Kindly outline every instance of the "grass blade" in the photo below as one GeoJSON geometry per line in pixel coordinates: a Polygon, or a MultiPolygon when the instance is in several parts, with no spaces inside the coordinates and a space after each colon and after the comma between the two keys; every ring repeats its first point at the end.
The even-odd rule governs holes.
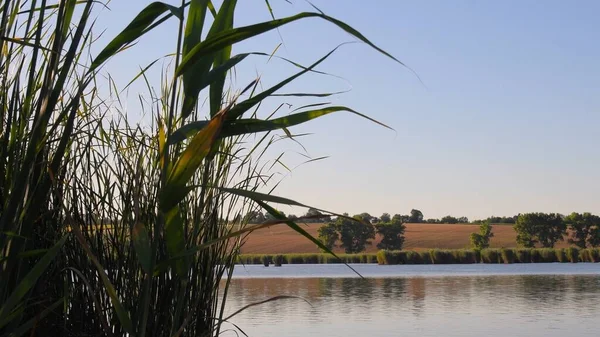
{"type": "Polygon", "coordinates": [[[381,53],[404,66],[406,66],[397,59],[374,44],[359,32],[345,23],[336,19],[323,14],[317,13],[305,12],[288,17],[269,21],[253,25],[227,30],[208,38],[193,48],[183,59],[176,71],[176,75],[180,76],[186,72],[188,68],[203,59],[203,57],[239,42],[264,33],[295,21],[302,19],[314,17],[323,19],[332,23],[370,46],[381,53]]]}
{"type": "Polygon", "coordinates": [[[181,17],[182,9],[162,2],[153,2],[142,10],[131,22],[126,28],[122,31],[96,56],[91,65],[89,71],[92,72],[102,64],[110,57],[115,55],[120,50],[140,37],[150,30],[147,30],[155,20],[163,14],[170,11],[174,15],[181,17]]]}
{"type": "Polygon", "coordinates": [[[53,261],[62,248],[68,237],[66,234],[42,257],[22,280],[16,288],[12,291],[10,296],[5,301],[0,308],[0,328],[1,328],[8,323],[5,319],[11,312],[16,305],[21,301],[27,293],[37,282],[39,278],[53,261]]]}

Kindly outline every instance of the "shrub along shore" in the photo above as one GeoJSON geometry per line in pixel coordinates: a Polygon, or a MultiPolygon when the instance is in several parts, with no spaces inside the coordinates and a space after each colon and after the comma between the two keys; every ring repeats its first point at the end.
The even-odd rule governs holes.
{"type": "Polygon", "coordinates": [[[575,263],[580,262],[600,262],[600,248],[579,249],[575,247],[567,248],[531,248],[517,249],[513,248],[499,249],[470,250],[464,249],[448,250],[434,249],[426,251],[396,251],[382,250],[375,254],[338,254],[339,259],[329,254],[308,253],[304,254],[241,254],[237,259],[238,264],[330,264],[341,263],[377,263],[381,265],[414,264],[462,264],[485,263],[503,264],[516,263],[542,263],[565,262],[575,263]]]}

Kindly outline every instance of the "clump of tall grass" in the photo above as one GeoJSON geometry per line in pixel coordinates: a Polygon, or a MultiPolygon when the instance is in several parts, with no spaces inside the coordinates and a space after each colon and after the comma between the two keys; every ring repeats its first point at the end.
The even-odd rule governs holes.
{"type": "Polygon", "coordinates": [[[567,262],[567,257],[565,249],[559,248],[555,249],[554,248],[554,252],[556,257],[556,262],[561,262],[559,263],[567,262]]]}
{"type": "Polygon", "coordinates": [[[585,248],[587,249],[583,249],[579,250],[579,260],[582,262],[592,262],[592,263],[596,262],[600,262],[600,248],[585,248]]]}
{"type": "Polygon", "coordinates": [[[273,257],[274,266],[283,266],[281,265],[287,263],[287,261],[284,257],[283,255],[279,254],[273,257]]]}
{"type": "Polygon", "coordinates": [[[520,263],[531,263],[532,261],[531,253],[531,249],[527,248],[523,249],[517,249],[516,252],[516,261],[518,261],[520,263]]]}
{"type": "Polygon", "coordinates": [[[433,264],[450,264],[454,263],[455,260],[452,251],[450,250],[433,249],[428,252],[430,252],[431,260],[433,264]]]}
{"type": "Polygon", "coordinates": [[[576,247],[569,247],[565,249],[566,257],[567,260],[572,263],[576,263],[579,262],[579,249],[576,247]]]}
{"type": "Polygon", "coordinates": [[[516,251],[514,249],[506,248],[502,248],[501,251],[501,256],[503,263],[507,264],[511,264],[515,262],[516,261],[518,262],[516,255],[516,251]]]}
{"type": "Polygon", "coordinates": [[[499,249],[495,249],[490,248],[481,250],[481,262],[484,263],[488,263],[492,264],[503,263],[501,252],[499,249]]]}
{"type": "Polygon", "coordinates": [[[433,263],[432,258],[430,251],[420,251],[418,252],[419,256],[419,261],[423,264],[431,264],[433,263]]]}
{"type": "MultiPolygon", "coordinates": [[[[540,248],[536,250],[539,252],[540,260],[540,262],[544,262],[549,263],[554,262],[558,262],[558,257],[556,252],[555,249],[551,248],[540,248]]],[[[561,250],[561,251],[559,255],[561,255],[561,258],[563,253],[561,248],[561,250]]]]}
{"type": "Polygon", "coordinates": [[[458,249],[456,250],[452,250],[453,259],[453,263],[467,264],[478,263],[476,251],[472,250],[462,249],[458,249]]]}

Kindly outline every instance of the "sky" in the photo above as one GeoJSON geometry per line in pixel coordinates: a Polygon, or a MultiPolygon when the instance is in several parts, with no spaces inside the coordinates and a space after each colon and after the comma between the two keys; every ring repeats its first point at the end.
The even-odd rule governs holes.
{"type": "MultiPolygon", "coordinates": [[[[600,1],[485,1],[313,0],[314,4],[327,14],[344,21],[408,66],[402,66],[362,43],[344,45],[317,69],[338,77],[311,75],[285,88],[281,92],[348,92],[323,100],[350,107],[390,126],[392,131],[349,113],[340,112],[292,129],[293,133],[313,133],[301,140],[312,158],[324,156],[329,158],[300,166],[287,175],[274,193],[334,212],[367,213],[377,216],[384,212],[406,214],[413,208],[421,210],[426,218],[439,218],[446,215],[465,216],[473,219],[530,212],[600,212],[600,64],[600,46],[598,42],[600,1]]],[[[339,44],[357,40],[328,22],[308,18],[233,47],[233,54],[251,51],[271,52],[283,41],[276,54],[308,66],[339,44]]],[[[175,50],[177,22],[173,20],[146,36],[134,47],[111,59],[104,71],[112,76],[120,87],[124,87],[143,66],[175,50]]],[[[238,69],[232,85],[239,89],[259,75],[264,86],[273,85],[298,70],[285,62],[255,56],[238,69]]],[[[109,10],[100,10],[96,26],[105,30],[98,42],[100,46],[119,32],[149,1],[111,1],[109,10]]],[[[263,0],[240,0],[234,26],[241,26],[268,20],[270,15],[263,0]]],[[[313,9],[305,0],[270,0],[275,16],[282,17],[313,9]]],[[[276,148],[286,152],[282,160],[290,166],[301,163],[303,149],[292,141],[276,148]]],[[[142,119],[136,95],[145,90],[143,83],[135,83],[128,91],[127,112],[142,119]]],[[[147,73],[153,85],[160,86],[161,61],[147,73]]],[[[267,116],[281,101],[273,100],[261,107],[261,116],[267,116]]],[[[294,108],[316,100],[286,99],[294,108]]],[[[282,207],[283,212],[301,214],[301,210],[282,207]]],[[[283,116],[291,111],[283,109],[278,114],[283,116]]],[[[166,1],[177,6],[180,1],[166,1]]]]}

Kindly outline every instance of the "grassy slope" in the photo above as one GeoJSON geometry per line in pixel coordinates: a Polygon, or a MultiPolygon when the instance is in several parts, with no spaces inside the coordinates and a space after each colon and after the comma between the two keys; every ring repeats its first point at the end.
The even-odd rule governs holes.
{"type": "MultiPolygon", "coordinates": [[[[457,249],[469,247],[469,235],[473,232],[478,232],[479,225],[460,224],[456,225],[440,224],[407,224],[405,245],[404,249],[421,250],[433,248],[450,249],[457,249]]],[[[319,252],[315,245],[284,225],[278,225],[251,234],[242,250],[243,253],[315,253],[319,252]]],[[[497,225],[493,227],[494,236],[491,241],[491,248],[510,247],[515,247],[516,235],[511,225],[497,225]]],[[[317,236],[317,229],[323,224],[309,224],[301,226],[312,235],[317,236]]],[[[377,239],[367,248],[367,252],[376,252],[377,239]]],[[[567,246],[564,242],[557,244],[558,249],[567,246]]],[[[342,252],[338,248],[336,251],[342,252]]]]}

